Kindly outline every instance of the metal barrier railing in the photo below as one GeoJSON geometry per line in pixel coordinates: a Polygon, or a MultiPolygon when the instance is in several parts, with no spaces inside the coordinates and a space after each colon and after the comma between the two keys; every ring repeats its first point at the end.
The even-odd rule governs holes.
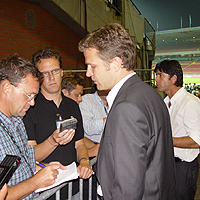
{"type": "MultiPolygon", "coordinates": [[[[60,189],[61,189],[68,184],[68,200],[71,200],[72,198],[72,181],[68,181],[70,182],[66,182],[60,185],[55,187],[40,194],[38,197],[34,198],[34,200],[44,200],[50,197],[55,194],[56,194],[56,200],[60,200],[60,189]]],[[[83,185],[84,179],[80,179],[79,177],[79,188],[80,200],[83,200],[83,185]]],[[[92,177],[92,176],[96,176],[95,175],[94,173],[89,179],[89,195],[88,200],[92,200],[92,177]]],[[[91,160],[90,161],[90,166],[93,167],[96,163],[96,159],[97,159],[96,157],[91,160]]],[[[98,194],[96,199],[99,200],[98,194]]]]}

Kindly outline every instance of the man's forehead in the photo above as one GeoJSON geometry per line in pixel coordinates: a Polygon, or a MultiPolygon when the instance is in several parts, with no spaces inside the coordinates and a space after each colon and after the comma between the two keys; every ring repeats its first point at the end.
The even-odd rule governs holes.
{"type": "Polygon", "coordinates": [[[21,80],[22,81],[18,83],[18,87],[29,87],[27,86],[33,87],[33,83],[37,83],[35,84],[39,86],[39,82],[38,78],[33,76],[32,74],[28,74],[26,77],[21,80]]]}
{"type": "Polygon", "coordinates": [[[37,67],[39,71],[46,68],[51,67],[58,67],[59,66],[60,68],[59,61],[54,57],[50,58],[44,58],[40,59],[40,60],[37,65],[37,67]]]}
{"type": "Polygon", "coordinates": [[[83,86],[78,84],[77,84],[74,90],[74,91],[79,92],[81,92],[82,94],[83,90],[83,86]]]}
{"type": "Polygon", "coordinates": [[[165,71],[164,73],[162,69],[161,72],[158,68],[156,71],[156,74],[161,74],[165,73],[165,71]]]}
{"type": "Polygon", "coordinates": [[[157,70],[156,73],[157,77],[158,75],[161,76],[165,77],[169,77],[171,76],[163,71],[157,70]]]}
{"type": "Polygon", "coordinates": [[[19,84],[22,83],[26,83],[31,80],[35,80],[39,82],[38,78],[33,75],[33,74],[30,73],[28,74],[23,78],[21,80],[19,83],[19,84]]]}

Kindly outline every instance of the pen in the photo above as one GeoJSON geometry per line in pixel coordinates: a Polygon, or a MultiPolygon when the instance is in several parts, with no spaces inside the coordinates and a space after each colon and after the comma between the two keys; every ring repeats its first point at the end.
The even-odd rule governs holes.
{"type": "Polygon", "coordinates": [[[47,167],[43,164],[41,163],[40,163],[37,161],[36,160],[36,164],[43,168],[47,167]]]}

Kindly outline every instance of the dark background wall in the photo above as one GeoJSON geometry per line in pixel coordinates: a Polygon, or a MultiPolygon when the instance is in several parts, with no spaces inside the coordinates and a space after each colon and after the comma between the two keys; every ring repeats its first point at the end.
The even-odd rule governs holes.
{"type": "Polygon", "coordinates": [[[81,38],[72,31],[64,24],[43,8],[39,5],[25,0],[1,0],[0,3],[0,60],[12,53],[16,52],[20,55],[30,60],[34,52],[45,47],[52,47],[59,51],[62,57],[63,65],[63,69],[85,69],[83,54],[78,51],[77,46],[81,38]]]}

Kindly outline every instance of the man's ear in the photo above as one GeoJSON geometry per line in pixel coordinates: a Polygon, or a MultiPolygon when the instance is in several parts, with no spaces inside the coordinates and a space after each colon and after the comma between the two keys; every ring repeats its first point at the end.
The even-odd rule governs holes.
{"type": "Polygon", "coordinates": [[[11,92],[12,87],[11,83],[7,80],[5,80],[1,83],[1,87],[0,85],[1,89],[5,95],[6,95],[11,92]]]}
{"type": "Polygon", "coordinates": [[[63,77],[63,70],[61,68],[61,77],[63,77]]]}
{"type": "Polygon", "coordinates": [[[173,84],[174,86],[177,80],[177,75],[173,75],[171,78],[171,80],[173,84]]]}
{"type": "Polygon", "coordinates": [[[67,97],[69,97],[69,93],[68,93],[67,89],[62,89],[63,94],[67,97]]]}
{"type": "Polygon", "coordinates": [[[122,66],[122,62],[121,58],[117,57],[115,57],[113,58],[111,63],[113,64],[115,71],[119,71],[120,70],[122,66]]]}

